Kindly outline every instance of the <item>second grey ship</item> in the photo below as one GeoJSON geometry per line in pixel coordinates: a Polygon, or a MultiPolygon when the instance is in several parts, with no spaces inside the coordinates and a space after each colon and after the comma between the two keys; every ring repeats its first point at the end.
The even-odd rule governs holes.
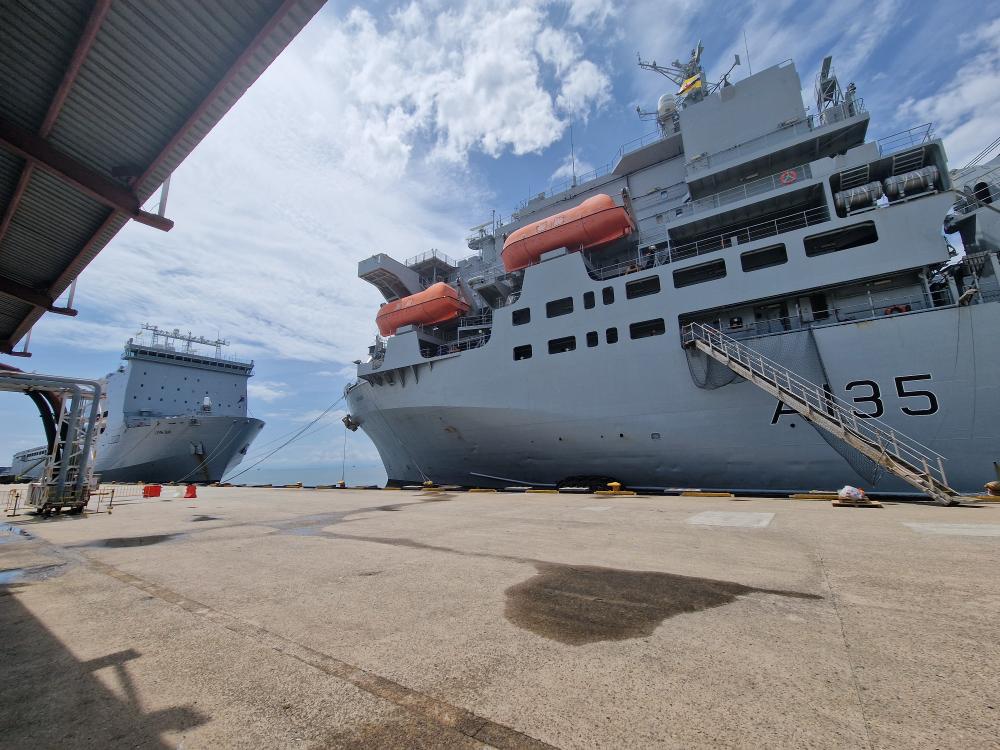
{"type": "Polygon", "coordinates": [[[95,471],[103,481],[136,482],[220,482],[226,472],[239,464],[265,423],[247,415],[247,379],[252,376],[253,364],[222,356],[221,348],[229,342],[202,338],[143,324],[145,334],[129,339],[125,346],[122,365],[103,379],[105,393],[104,420],[98,444],[95,471]],[[198,351],[195,345],[214,347],[213,355],[198,351]]]}
{"type": "Polygon", "coordinates": [[[816,80],[814,114],[803,108],[800,78],[790,60],[733,83],[707,81],[698,45],[687,62],[641,64],[673,81],[680,89],[659,99],[656,133],[623,147],[611,165],[526,201],[507,222],[488,222],[468,241],[475,254],[457,262],[434,250],[402,264],[381,253],[359,263],[359,275],[377,287],[388,301],[377,317],[381,331],[348,391],[348,425],[372,437],[392,482],[436,481],[479,486],[584,484],[612,478],[638,488],[696,487],[786,492],[853,484],[884,493],[951,487],[969,493],[993,478],[1000,455],[1000,346],[1000,262],[995,225],[963,217],[992,210],[996,187],[990,174],[974,185],[950,218],[965,247],[949,248],[941,225],[957,201],[942,143],[926,124],[876,141],[867,140],[869,113],[852,84],[843,90],[827,58],[816,80]]]}

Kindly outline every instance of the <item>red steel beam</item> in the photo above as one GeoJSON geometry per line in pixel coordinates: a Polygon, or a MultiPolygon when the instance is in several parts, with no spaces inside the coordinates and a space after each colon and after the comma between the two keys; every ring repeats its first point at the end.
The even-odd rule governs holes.
{"type": "MultiPolygon", "coordinates": [[[[95,40],[98,32],[111,6],[112,0],[96,0],[86,24],[58,88],[51,102],[38,134],[44,138],[48,137],[61,111],[62,107],[95,40]]],[[[35,167],[29,161],[23,168],[14,192],[0,219],[0,243],[5,236],[35,167]]]]}
{"type": "Polygon", "coordinates": [[[54,306],[55,300],[45,292],[17,282],[4,276],[0,276],[0,293],[14,297],[46,311],[69,316],[77,316],[77,311],[71,308],[54,306]]]}
{"type": "Polygon", "coordinates": [[[115,210],[127,214],[136,221],[168,232],[173,226],[173,222],[163,217],[143,211],[138,197],[129,189],[98,173],[52,146],[47,140],[0,117],[0,145],[25,159],[35,167],[46,171],[67,182],[96,200],[115,210]]]}

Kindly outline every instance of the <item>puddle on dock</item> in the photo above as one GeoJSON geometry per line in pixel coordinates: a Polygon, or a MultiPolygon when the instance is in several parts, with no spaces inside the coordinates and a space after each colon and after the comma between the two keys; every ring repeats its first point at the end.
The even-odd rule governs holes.
{"type": "Polygon", "coordinates": [[[148,546],[159,544],[184,535],[177,533],[142,536],[112,538],[95,540],[80,546],[94,547],[121,548],[148,546]]]}
{"type": "Polygon", "coordinates": [[[19,526],[3,522],[0,526],[0,544],[24,540],[31,538],[31,534],[19,526]]]}
{"type": "Polygon", "coordinates": [[[0,586],[38,581],[53,577],[62,573],[65,563],[57,563],[53,564],[43,565],[21,568],[17,568],[0,571],[0,586]]]}
{"type": "Polygon", "coordinates": [[[819,599],[823,597],[800,592],[760,589],[732,582],[649,571],[632,571],[590,566],[571,566],[549,563],[536,563],[537,575],[507,589],[506,617],[512,623],[546,638],[570,645],[576,645],[649,636],[665,620],[680,614],[697,612],[731,603],[739,597],[754,593],[766,593],[796,598],[819,599]]]}

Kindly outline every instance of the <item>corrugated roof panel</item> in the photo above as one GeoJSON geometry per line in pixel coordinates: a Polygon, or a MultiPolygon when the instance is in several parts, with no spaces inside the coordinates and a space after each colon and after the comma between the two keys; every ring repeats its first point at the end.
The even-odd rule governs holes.
{"type": "Polygon", "coordinates": [[[21,319],[32,312],[32,306],[11,297],[4,295],[0,295],[0,321],[6,317],[13,319],[21,319]]]}
{"type": "MultiPolygon", "coordinates": [[[[50,137],[53,145],[105,176],[116,166],[129,166],[146,177],[133,189],[142,201],[149,197],[322,6],[325,0],[242,0],[238,3],[206,3],[202,0],[172,0],[168,3],[145,0],[114,0],[67,96],[50,137]]],[[[110,210],[46,172],[35,170],[0,247],[0,273],[58,296],[130,219],[110,210]]],[[[73,56],[94,5],[93,0],[38,2],[31,0],[0,0],[0,108],[4,117],[37,132],[73,56]]],[[[10,348],[42,314],[41,310],[0,293],[0,347],[10,348]]],[[[0,213],[6,209],[23,169],[22,159],[0,151],[0,213]]]]}
{"type": "Polygon", "coordinates": [[[53,176],[36,169],[32,173],[19,208],[0,247],[0,273],[19,282],[33,286],[47,286],[54,282],[64,268],[66,255],[75,251],[94,233],[109,210],[53,176]]]}
{"type": "Polygon", "coordinates": [[[33,0],[3,0],[0,4],[0,90],[3,100],[3,113],[6,118],[33,131],[37,131],[43,121],[52,98],[62,78],[90,12],[91,3],[85,2],[37,2],[33,0]]]}
{"type": "Polygon", "coordinates": [[[20,177],[24,164],[24,160],[6,152],[0,150],[0,206],[6,206],[12,197],[20,177]]]}

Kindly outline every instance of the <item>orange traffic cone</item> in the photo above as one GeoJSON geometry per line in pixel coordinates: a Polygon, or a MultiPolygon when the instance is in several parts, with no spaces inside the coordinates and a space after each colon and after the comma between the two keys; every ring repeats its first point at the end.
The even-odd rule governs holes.
{"type": "Polygon", "coordinates": [[[184,496],[185,499],[193,499],[197,497],[196,490],[196,486],[193,484],[189,484],[186,488],[184,496]]]}

